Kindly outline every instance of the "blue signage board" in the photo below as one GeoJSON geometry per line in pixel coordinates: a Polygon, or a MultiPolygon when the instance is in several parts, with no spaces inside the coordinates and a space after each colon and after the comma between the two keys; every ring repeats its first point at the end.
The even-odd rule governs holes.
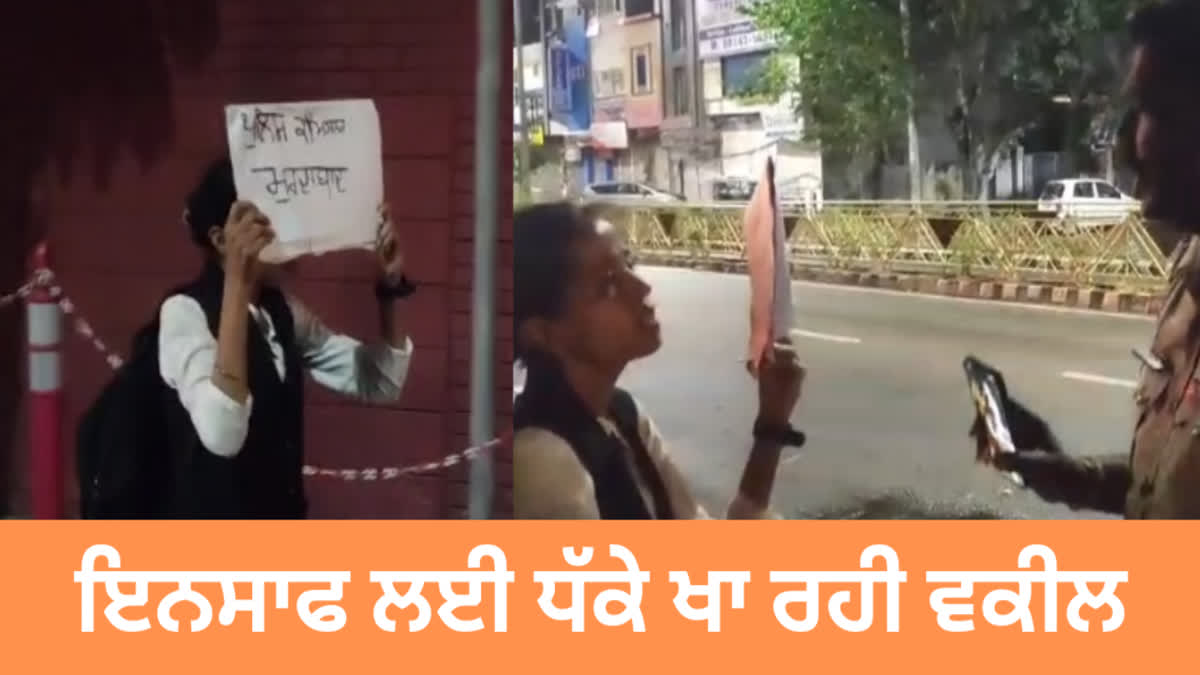
{"type": "Polygon", "coordinates": [[[552,122],[562,126],[569,132],[586,132],[591,127],[591,111],[589,49],[585,23],[582,16],[564,16],[563,41],[550,45],[548,53],[550,84],[550,110],[552,122]]]}

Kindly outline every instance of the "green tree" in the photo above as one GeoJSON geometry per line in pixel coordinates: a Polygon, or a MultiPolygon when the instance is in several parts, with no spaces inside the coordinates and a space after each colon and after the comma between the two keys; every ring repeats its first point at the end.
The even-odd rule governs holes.
{"type": "Polygon", "coordinates": [[[776,33],[779,48],[748,95],[776,100],[791,95],[805,121],[806,136],[820,144],[828,157],[845,160],[866,155],[885,155],[903,129],[906,93],[911,85],[911,71],[903,64],[903,47],[897,27],[898,14],[882,0],[767,0],[752,5],[749,11],[761,28],[776,33]]]}
{"type": "Polygon", "coordinates": [[[1060,104],[1066,106],[1067,128],[1063,144],[1068,152],[1081,153],[1098,134],[1114,133],[1122,105],[1120,87],[1124,77],[1125,63],[1129,48],[1123,24],[1132,4],[1129,0],[1057,0],[1061,6],[1056,21],[1051,21],[1047,32],[1046,49],[1052,67],[1051,74],[1059,89],[1060,104]]]}
{"type": "Polygon", "coordinates": [[[904,60],[898,0],[760,0],[750,11],[761,27],[778,35],[779,55],[760,80],[759,94],[796,94],[810,134],[835,157],[876,153],[884,160],[903,130],[906,94],[913,91],[919,110],[941,114],[956,143],[968,193],[982,197],[1005,152],[1052,111],[1055,97],[1068,97],[1074,117],[1093,113],[1096,106],[1111,105],[1119,82],[1121,22],[1130,0],[911,0],[912,48],[909,63],[904,60]],[[788,56],[798,61],[799,73],[790,73],[781,65],[788,56]]]}
{"type": "Polygon", "coordinates": [[[1069,101],[1068,115],[1075,120],[1114,100],[1119,85],[1121,24],[1128,0],[1018,0],[1002,3],[967,0],[921,0],[914,3],[914,60],[921,75],[916,81],[919,101],[949,111],[945,118],[957,144],[969,191],[982,199],[1002,157],[1026,132],[1044,120],[1058,99],[1069,101]]]}

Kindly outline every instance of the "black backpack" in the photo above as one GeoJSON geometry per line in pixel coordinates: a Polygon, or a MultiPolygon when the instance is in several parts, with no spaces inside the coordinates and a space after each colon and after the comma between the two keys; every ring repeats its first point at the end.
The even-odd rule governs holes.
{"type": "Polygon", "coordinates": [[[164,512],[166,491],[169,483],[169,451],[164,392],[166,387],[160,376],[158,362],[158,323],[157,319],[138,331],[134,338],[129,358],[117,371],[92,405],[83,415],[78,426],[76,442],[76,467],[80,496],[80,516],[85,519],[154,519],[164,512]]]}

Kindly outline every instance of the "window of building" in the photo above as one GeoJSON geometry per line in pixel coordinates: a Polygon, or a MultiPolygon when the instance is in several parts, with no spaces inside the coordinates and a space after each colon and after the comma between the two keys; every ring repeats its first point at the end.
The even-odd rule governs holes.
{"type": "Polygon", "coordinates": [[[528,121],[533,122],[545,118],[544,101],[544,97],[540,92],[526,93],[526,108],[528,116],[528,121]]]}
{"type": "Polygon", "coordinates": [[[632,17],[646,15],[654,13],[655,8],[655,4],[654,0],[625,0],[625,16],[632,17]]]}
{"type": "Polygon", "coordinates": [[[755,85],[756,81],[766,65],[769,52],[765,51],[726,57],[721,60],[722,78],[722,88],[724,97],[729,98],[740,96],[755,85]]]}
{"type": "Polygon", "coordinates": [[[624,77],[624,71],[620,68],[611,68],[594,72],[593,78],[594,96],[598,99],[610,98],[624,96],[626,91],[624,77]]]}
{"type": "Polygon", "coordinates": [[[648,44],[631,49],[632,94],[636,96],[649,94],[653,92],[653,86],[651,62],[651,55],[652,45],[648,44]]]}
{"type": "Polygon", "coordinates": [[[686,66],[677,66],[672,69],[673,109],[675,115],[686,115],[690,114],[690,103],[691,95],[686,66]]]}
{"type": "Polygon", "coordinates": [[[760,113],[743,113],[713,116],[710,120],[715,130],[724,132],[741,131],[756,131],[764,129],[762,118],[760,113]]]}
{"type": "Polygon", "coordinates": [[[685,0],[671,0],[670,7],[671,42],[673,50],[679,50],[687,46],[687,19],[685,5],[685,0]]]}
{"type": "Polygon", "coordinates": [[[623,13],[624,9],[622,0],[599,0],[596,5],[597,14],[601,16],[616,13],[623,13]]]}

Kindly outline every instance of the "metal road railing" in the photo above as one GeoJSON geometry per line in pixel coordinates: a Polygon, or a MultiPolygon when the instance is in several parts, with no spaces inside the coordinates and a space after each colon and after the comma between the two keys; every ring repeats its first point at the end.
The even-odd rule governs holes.
{"type": "MultiPolygon", "coordinates": [[[[867,272],[977,277],[1008,281],[1072,284],[1134,289],[1158,289],[1164,285],[1173,240],[1147,225],[1136,211],[1077,219],[1059,219],[1050,214],[1039,214],[1035,202],[895,202],[826,202],[819,207],[788,203],[784,208],[791,262],[795,265],[844,269],[867,272]]],[[[734,259],[744,257],[743,204],[651,204],[611,203],[608,217],[622,230],[635,250],[659,259],[734,259]]]]}

